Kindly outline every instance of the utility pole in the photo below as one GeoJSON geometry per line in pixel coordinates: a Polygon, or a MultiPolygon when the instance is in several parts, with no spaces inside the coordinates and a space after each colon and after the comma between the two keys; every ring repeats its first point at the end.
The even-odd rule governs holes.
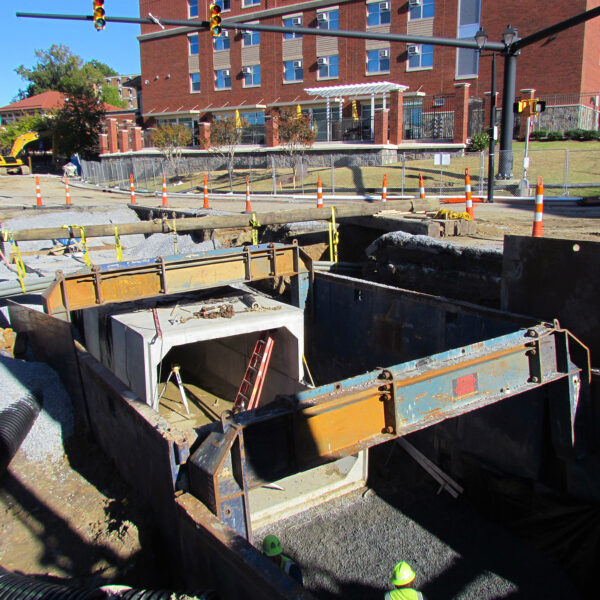
{"type": "Polygon", "coordinates": [[[514,121],[513,104],[515,100],[516,84],[516,77],[517,57],[520,51],[513,51],[512,46],[517,38],[518,30],[508,25],[503,34],[505,44],[504,57],[504,75],[502,109],[502,117],[500,137],[499,166],[496,178],[507,180],[512,178],[513,160],[512,144],[514,125],[514,121]]]}

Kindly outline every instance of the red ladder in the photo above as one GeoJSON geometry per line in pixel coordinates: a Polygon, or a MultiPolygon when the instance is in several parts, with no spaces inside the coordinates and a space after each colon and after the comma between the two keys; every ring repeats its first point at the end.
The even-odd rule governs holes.
{"type": "Polygon", "coordinates": [[[233,411],[247,410],[251,410],[257,407],[261,396],[262,390],[274,343],[273,337],[263,332],[257,341],[238,392],[234,402],[233,411]]]}

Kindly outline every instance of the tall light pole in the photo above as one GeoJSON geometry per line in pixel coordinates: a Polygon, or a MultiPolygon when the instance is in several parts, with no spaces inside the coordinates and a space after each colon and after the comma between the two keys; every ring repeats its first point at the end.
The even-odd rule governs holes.
{"type": "MultiPolygon", "coordinates": [[[[494,186],[495,180],[494,176],[495,160],[495,145],[497,137],[496,114],[496,102],[497,98],[496,85],[496,53],[492,52],[491,88],[490,111],[489,141],[488,164],[488,173],[487,202],[492,203],[494,195],[494,186]]],[[[475,40],[481,56],[490,56],[481,54],[488,37],[487,32],[481,26],[475,35],[475,40]]]]}
{"type": "Polygon", "coordinates": [[[513,105],[515,100],[516,82],[516,65],[517,57],[520,53],[519,48],[512,47],[518,39],[518,30],[510,25],[508,25],[503,32],[504,51],[502,53],[504,56],[504,76],[502,110],[502,117],[500,137],[500,149],[499,164],[497,178],[506,180],[512,178],[513,159],[512,144],[514,121],[513,105]]]}

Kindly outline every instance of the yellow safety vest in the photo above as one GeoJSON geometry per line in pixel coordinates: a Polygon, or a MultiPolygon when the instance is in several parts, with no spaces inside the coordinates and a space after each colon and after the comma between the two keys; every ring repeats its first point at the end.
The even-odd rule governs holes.
{"type": "Polygon", "coordinates": [[[403,589],[397,589],[387,592],[383,600],[424,600],[423,595],[419,592],[411,588],[405,588],[403,589]]]}

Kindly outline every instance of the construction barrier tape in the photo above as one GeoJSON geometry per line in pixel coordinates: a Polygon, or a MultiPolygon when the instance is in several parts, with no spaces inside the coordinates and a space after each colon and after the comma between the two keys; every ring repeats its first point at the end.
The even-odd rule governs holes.
{"type": "Polygon", "coordinates": [[[336,263],[338,262],[338,254],[339,234],[336,227],[335,213],[335,209],[332,205],[331,210],[332,217],[329,226],[329,231],[330,261],[336,263]]]}
{"type": "Polygon", "coordinates": [[[78,228],[81,232],[81,240],[83,247],[84,259],[88,267],[91,268],[91,264],[89,256],[85,234],[85,230],[84,226],[74,225],[69,227],[70,234],[73,228],[78,228]]]}
{"type": "Polygon", "coordinates": [[[15,262],[17,270],[18,279],[23,293],[26,293],[26,289],[25,287],[24,280],[26,273],[25,266],[17,243],[11,236],[10,241],[12,250],[15,257],[15,262]]]}
{"type": "Polygon", "coordinates": [[[122,247],[119,234],[118,232],[118,228],[116,225],[114,229],[115,243],[116,255],[117,261],[122,262],[123,262],[123,254],[122,247]]]}
{"type": "Polygon", "coordinates": [[[260,227],[260,224],[257,218],[255,213],[252,213],[252,219],[250,220],[250,224],[253,228],[252,233],[252,244],[257,246],[259,242],[258,237],[258,227],[260,227]]]}
{"type": "Polygon", "coordinates": [[[173,225],[174,243],[174,254],[178,254],[177,232],[176,225],[176,219],[173,219],[173,225]]]}

